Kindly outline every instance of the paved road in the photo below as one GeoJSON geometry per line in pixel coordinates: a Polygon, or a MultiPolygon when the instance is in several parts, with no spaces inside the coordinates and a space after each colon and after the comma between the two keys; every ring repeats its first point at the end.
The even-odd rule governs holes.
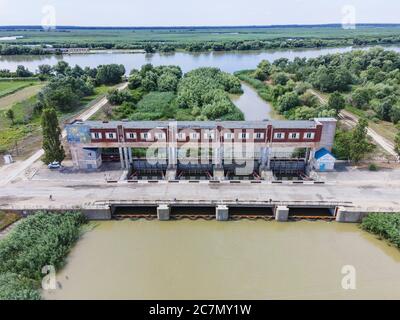
{"type": "Polygon", "coordinates": [[[238,198],[242,201],[267,201],[271,199],[275,201],[316,201],[351,202],[357,207],[370,211],[400,211],[400,181],[379,184],[373,183],[367,183],[360,185],[352,183],[337,185],[301,185],[241,184],[223,184],[217,185],[205,183],[195,184],[186,183],[174,184],[163,183],[155,184],[146,183],[134,184],[111,184],[76,181],[55,181],[51,183],[47,181],[19,181],[9,185],[0,192],[0,209],[11,208],[8,206],[16,206],[21,209],[30,207],[34,209],[42,207],[57,208],[76,206],[93,203],[97,201],[118,200],[149,200],[153,201],[172,200],[176,199],[185,201],[192,200],[234,201],[238,198]],[[50,189],[54,201],[49,200],[50,189]]]}
{"type": "MultiPolygon", "coordinates": [[[[12,181],[28,169],[37,161],[44,155],[44,151],[45,150],[41,149],[37,151],[26,160],[17,162],[11,165],[0,168],[0,186],[5,185],[12,181]]],[[[98,102],[82,113],[75,117],[76,119],[87,120],[107,104],[108,101],[106,97],[105,97],[98,102]]],[[[128,83],[123,83],[116,88],[121,91],[127,87],[128,83]]],[[[64,129],[62,132],[62,137],[65,138],[66,136],[66,132],[64,129]]]]}

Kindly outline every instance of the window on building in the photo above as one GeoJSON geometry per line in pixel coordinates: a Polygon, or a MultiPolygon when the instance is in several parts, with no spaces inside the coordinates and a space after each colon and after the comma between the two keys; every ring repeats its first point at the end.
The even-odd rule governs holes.
{"type": "Polygon", "coordinates": [[[233,133],[228,132],[230,133],[225,133],[224,135],[224,139],[228,140],[232,140],[233,138],[233,133]]]}
{"type": "Polygon", "coordinates": [[[200,134],[196,132],[190,134],[190,139],[193,140],[198,140],[200,138],[200,134]]]}
{"type": "Polygon", "coordinates": [[[102,134],[98,132],[93,132],[95,133],[91,133],[92,139],[102,139],[102,134]]]}
{"type": "Polygon", "coordinates": [[[314,139],[315,137],[315,133],[311,132],[307,132],[309,133],[305,133],[304,136],[305,139],[314,139]]]}
{"type": "Polygon", "coordinates": [[[259,132],[255,134],[255,138],[258,139],[264,139],[264,133],[259,132]]]}
{"type": "Polygon", "coordinates": [[[136,133],[127,133],[126,135],[127,139],[136,139],[137,136],[136,133]]]}
{"type": "Polygon", "coordinates": [[[250,138],[250,134],[248,133],[243,132],[239,134],[239,139],[248,139],[250,138]]]}
{"type": "Polygon", "coordinates": [[[289,135],[290,139],[299,139],[300,137],[300,133],[290,133],[289,135]]]}
{"type": "Polygon", "coordinates": [[[109,132],[111,133],[106,133],[106,137],[109,139],[115,139],[116,136],[115,133],[109,132]]]}
{"type": "Polygon", "coordinates": [[[183,132],[179,132],[177,135],[177,139],[180,140],[186,140],[186,134],[183,132]]]}
{"type": "Polygon", "coordinates": [[[157,140],[165,140],[166,136],[165,133],[161,132],[157,133],[156,132],[156,136],[157,140]]]}
{"type": "Polygon", "coordinates": [[[151,134],[147,132],[143,133],[141,133],[141,139],[143,140],[147,140],[151,139],[151,134]]]}
{"type": "Polygon", "coordinates": [[[278,132],[274,134],[274,138],[277,139],[285,139],[285,134],[286,133],[278,132]]]}

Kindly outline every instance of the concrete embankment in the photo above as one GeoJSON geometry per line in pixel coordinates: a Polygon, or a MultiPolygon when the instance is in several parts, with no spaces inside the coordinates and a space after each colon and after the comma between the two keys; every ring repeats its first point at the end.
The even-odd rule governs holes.
{"type": "Polygon", "coordinates": [[[155,220],[166,221],[187,218],[194,220],[202,219],[222,221],[246,219],[254,219],[275,220],[281,222],[304,219],[311,220],[320,220],[335,221],[341,223],[358,223],[371,212],[355,208],[351,203],[341,202],[282,201],[278,202],[258,201],[233,201],[229,202],[213,201],[139,201],[100,201],[92,205],[88,205],[69,207],[65,206],[61,207],[54,206],[25,208],[20,208],[14,207],[13,211],[28,215],[40,211],[55,212],[80,211],[90,220],[133,219],[139,219],[143,218],[155,220]]]}

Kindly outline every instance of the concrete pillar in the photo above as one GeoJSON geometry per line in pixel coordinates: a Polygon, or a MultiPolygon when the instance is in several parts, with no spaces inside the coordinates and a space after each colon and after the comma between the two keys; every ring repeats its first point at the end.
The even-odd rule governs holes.
{"type": "Polygon", "coordinates": [[[169,205],[159,205],[157,208],[157,212],[158,220],[162,221],[166,221],[170,220],[170,209],[169,205]]]}
{"type": "Polygon", "coordinates": [[[214,180],[221,181],[225,180],[225,172],[223,168],[224,167],[218,167],[214,166],[213,174],[214,180]]]}
{"type": "Polygon", "coordinates": [[[284,222],[288,221],[289,215],[289,208],[286,206],[277,206],[275,210],[275,220],[282,222],[284,222]]]}
{"type": "Polygon", "coordinates": [[[267,151],[267,161],[266,166],[267,170],[271,170],[271,162],[272,148],[268,148],[267,151]]]}
{"type": "Polygon", "coordinates": [[[130,167],[130,162],[128,154],[128,148],[126,147],[122,149],[124,149],[125,166],[126,169],[129,169],[130,167]]]}
{"type": "Polygon", "coordinates": [[[130,163],[132,163],[133,162],[132,149],[130,146],[128,149],[128,158],[130,163]]]}
{"type": "Polygon", "coordinates": [[[125,164],[124,159],[123,148],[121,147],[120,146],[119,151],[120,157],[121,169],[125,169],[125,164]]]}
{"type": "Polygon", "coordinates": [[[166,171],[166,173],[165,180],[169,181],[174,180],[176,179],[177,173],[177,169],[175,168],[168,168],[166,171]]]}
{"type": "Polygon", "coordinates": [[[223,205],[218,205],[216,208],[216,220],[219,221],[228,221],[229,219],[229,208],[227,206],[223,205]]]}
{"type": "Polygon", "coordinates": [[[168,161],[168,167],[172,168],[176,168],[177,166],[177,148],[175,147],[168,147],[168,153],[167,151],[168,161]]]}
{"type": "Polygon", "coordinates": [[[262,147],[260,150],[260,167],[263,168],[267,166],[268,156],[268,148],[266,147],[262,147]]]}

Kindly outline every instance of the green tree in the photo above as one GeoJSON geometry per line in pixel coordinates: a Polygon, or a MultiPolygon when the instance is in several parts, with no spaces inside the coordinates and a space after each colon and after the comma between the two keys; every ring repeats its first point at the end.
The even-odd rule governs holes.
{"type": "Polygon", "coordinates": [[[33,76],[33,73],[28,70],[28,69],[21,65],[19,65],[18,67],[17,65],[16,76],[19,77],[29,77],[33,76]]]}
{"type": "Polygon", "coordinates": [[[331,109],[335,109],[338,113],[339,112],[345,107],[345,98],[343,97],[344,96],[337,91],[330,95],[328,103],[328,107],[331,109]]]}
{"type": "Polygon", "coordinates": [[[135,89],[139,88],[142,84],[142,77],[139,72],[133,72],[135,73],[131,73],[129,77],[129,89],[135,89]]]}
{"type": "Polygon", "coordinates": [[[6,114],[7,118],[11,121],[12,125],[14,125],[15,117],[14,111],[12,109],[8,109],[6,112],[6,114]]]}
{"type": "Polygon", "coordinates": [[[54,108],[45,108],[42,113],[41,123],[43,135],[43,148],[45,152],[43,159],[44,163],[48,164],[54,161],[62,162],[65,157],[65,152],[60,140],[61,132],[58,121],[57,114],[54,108]]]}
{"type": "Polygon", "coordinates": [[[71,69],[68,63],[64,61],[59,61],[53,68],[57,75],[66,75],[70,70],[71,69]]]}
{"type": "Polygon", "coordinates": [[[121,78],[125,73],[125,67],[122,65],[112,64],[108,64],[110,65],[103,65],[98,68],[97,73],[96,80],[98,84],[102,84],[111,85],[116,84],[121,82],[121,78]]]}
{"type": "Polygon", "coordinates": [[[295,109],[293,116],[291,118],[294,120],[309,120],[316,117],[317,116],[315,108],[306,106],[302,106],[295,109]]]}
{"type": "Polygon", "coordinates": [[[371,98],[370,92],[368,89],[364,88],[357,88],[352,95],[351,99],[352,101],[353,106],[357,107],[358,108],[365,108],[368,104],[371,98]]]}
{"type": "Polygon", "coordinates": [[[261,81],[265,81],[270,76],[271,72],[272,65],[271,64],[268,60],[263,60],[258,66],[256,70],[255,71],[253,76],[257,79],[261,81]]]}
{"type": "Polygon", "coordinates": [[[175,92],[177,89],[178,84],[179,80],[178,79],[174,74],[170,72],[165,72],[167,73],[163,73],[158,79],[158,90],[162,92],[175,92]]]}
{"type": "Polygon", "coordinates": [[[367,133],[368,123],[366,119],[360,119],[357,125],[352,133],[350,145],[350,159],[356,163],[363,159],[367,152],[369,152],[371,148],[370,144],[367,138],[367,133]]]}
{"type": "Polygon", "coordinates": [[[280,72],[276,73],[275,72],[272,76],[273,83],[277,85],[286,85],[289,80],[289,78],[286,73],[280,72]]]}
{"type": "Polygon", "coordinates": [[[284,96],[279,97],[278,102],[278,107],[280,112],[283,112],[288,111],[300,105],[301,102],[298,95],[294,92],[288,92],[283,95],[284,96]]]}

